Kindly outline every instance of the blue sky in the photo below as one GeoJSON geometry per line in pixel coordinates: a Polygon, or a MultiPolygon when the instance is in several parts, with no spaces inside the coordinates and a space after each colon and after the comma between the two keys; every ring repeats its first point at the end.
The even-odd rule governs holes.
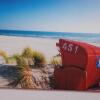
{"type": "Polygon", "coordinates": [[[0,0],[0,29],[10,29],[17,30],[15,29],[22,30],[29,30],[46,31],[53,31],[72,32],[77,32],[96,33],[100,33],[100,0],[0,0]]]}

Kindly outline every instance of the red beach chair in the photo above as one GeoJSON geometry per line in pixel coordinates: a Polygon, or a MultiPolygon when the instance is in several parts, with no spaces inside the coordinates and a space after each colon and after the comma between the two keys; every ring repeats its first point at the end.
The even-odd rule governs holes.
{"type": "Polygon", "coordinates": [[[55,68],[54,73],[54,75],[56,83],[58,89],[62,89],[67,90],[65,89],[74,90],[85,90],[92,86],[96,84],[100,81],[100,48],[86,43],[74,41],[62,39],[60,39],[58,44],[57,42],[57,47],[59,47],[59,50],[61,54],[62,59],[62,63],[63,67],[61,68],[55,68]]]}

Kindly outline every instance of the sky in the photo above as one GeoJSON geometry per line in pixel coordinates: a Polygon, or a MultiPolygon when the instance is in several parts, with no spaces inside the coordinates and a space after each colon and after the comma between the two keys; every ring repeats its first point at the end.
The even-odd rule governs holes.
{"type": "Polygon", "coordinates": [[[19,30],[26,30],[45,31],[49,31],[66,32],[73,32],[92,33],[100,33],[100,0],[0,0],[0,29],[4,29],[19,30]]]}

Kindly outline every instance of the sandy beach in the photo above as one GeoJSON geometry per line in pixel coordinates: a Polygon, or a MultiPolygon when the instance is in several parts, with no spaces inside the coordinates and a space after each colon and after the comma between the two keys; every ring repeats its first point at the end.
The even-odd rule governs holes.
{"type": "Polygon", "coordinates": [[[30,47],[34,50],[40,51],[41,52],[45,55],[47,60],[49,60],[54,56],[59,53],[58,52],[56,45],[57,40],[58,41],[57,39],[41,38],[22,37],[8,36],[0,36],[0,49],[2,49],[6,51],[9,55],[11,55],[15,53],[19,53],[22,52],[23,49],[27,47],[30,47]]]}
{"type": "MultiPolygon", "coordinates": [[[[21,53],[22,52],[24,48],[30,47],[34,50],[42,52],[45,55],[47,62],[49,62],[51,58],[59,53],[57,49],[56,44],[58,41],[57,39],[43,38],[39,38],[27,37],[23,37],[7,36],[0,36],[0,49],[4,50],[5,51],[9,54],[9,56],[17,53],[21,53]]],[[[2,61],[0,61],[0,87],[4,87],[7,88],[5,87],[11,88],[12,86],[13,85],[9,86],[9,84],[13,82],[13,80],[18,76],[16,76],[17,74],[16,73],[17,71],[13,65],[12,66],[8,64],[9,65],[2,65],[2,61]]],[[[39,69],[32,69],[32,76],[34,76],[34,77],[36,81],[36,82],[40,82],[41,84],[38,85],[41,86],[37,88],[47,89],[51,89],[51,86],[50,88],[47,82],[45,85],[45,79],[48,80],[49,80],[50,75],[53,75],[54,70],[54,66],[53,68],[52,66],[47,64],[44,69],[43,69],[44,70],[39,69]],[[44,75],[44,72],[42,71],[45,70],[46,73],[44,75]]],[[[100,43],[93,42],[93,43],[90,42],[89,44],[94,44],[92,45],[100,46],[100,43]]],[[[18,88],[20,88],[19,85],[18,88]]],[[[100,89],[99,87],[98,89],[100,89]]]]}
{"type": "MultiPolygon", "coordinates": [[[[56,44],[58,41],[58,39],[43,38],[26,37],[22,37],[10,36],[5,36],[1,35],[0,38],[0,49],[4,50],[5,51],[10,55],[12,55],[16,53],[21,53],[24,48],[29,47],[30,47],[34,50],[42,52],[46,57],[47,60],[49,60],[54,56],[58,54],[58,50],[57,49],[56,44]]],[[[96,43],[94,42],[92,43],[90,42],[88,43],[96,46],[99,46],[100,48],[100,43],[96,43]]]]}
{"type": "MultiPolygon", "coordinates": [[[[9,55],[10,56],[16,53],[20,53],[22,52],[24,48],[29,47],[30,47],[34,50],[42,52],[45,56],[48,63],[52,57],[58,54],[58,49],[57,51],[56,42],[59,41],[55,39],[39,38],[23,37],[7,36],[0,36],[0,49],[1,49],[7,52],[9,55]]],[[[5,64],[3,67],[2,62],[2,60],[0,60],[0,65],[1,63],[0,68],[0,87],[9,87],[8,84],[13,81],[12,77],[17,74],[15,74],[16,72],[16,68],[14,72],[13,67],[12,68],[10,64],[10,66],[8,65],[6,66],[5,64]]],[[[40,81],[43,80],[39,78],[44,77],[46,76],[42,76],[43,74],[40,69],[36,70],[38,69],[35,69],[31,72],[33,72],[33,76],[37,78],[35,79],[40,79],[40,81]]]]}

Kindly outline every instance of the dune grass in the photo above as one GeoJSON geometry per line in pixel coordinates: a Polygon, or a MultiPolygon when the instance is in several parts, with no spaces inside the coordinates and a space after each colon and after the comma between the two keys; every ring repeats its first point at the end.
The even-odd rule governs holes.
{"type": "Polygon", "coordinates": [[[43,67],[44,64],[45,66],[46,61],[45,57],[41,52],[37,51],[33,51],[33,56],[34,62],[34,66],[39,67],[43,67]]]}
{"type": "Polygon", "coordinates": [[[51,59],[50,64],[54,65],[54,67],[58,67],[62,65],[62,61],[60,56],[55,56],[51,59]]]}
{"type": "MultiPolygon", "coordinates": [[[[31,65],[35,66],[33,68],[37,67],[35,68],[41,67],[45,64],[46,60],[45,62],[45,57],[41,52],[32,50],[31,48],[25,48],[22,52],[21,54],[15,54],[10,57],[7,56],[10,62],[12,62],[16,63],[16,67],[18,68],[17,72],[18,70],[18,76],[16,80],[13,81],[17,81],[13,83],[16,83],[15,88],[19,83],[21,86],[21,88],[28,88],[29,90],[29,88],[33,89],[32,88],[36,89],[37,88],[35,83],[33,81],[33,76],[32,69],[31,65]]],[[[5,54],[4,58],[6,56],[5,54]]]]}
{"type": "Polygon", "coordinates": [[[5,59],[5,63],[9,63],[8,55],[6,51],[5,53],[5,51],[0,49],[0,56],[3,57],[4,61],[5,59]]]}
{"type": "MultiPolygon", "coordinates": [[[[38,51],[32,50],[32,49],[28,47],[26,48],[19,54],[18,53],[13,55],[9,57],[5,52],[1,52],[1,55],[5,58],[10,62],[16,64],[17,69],[16,71],[18,72],[18,76],[17,74],[16,78],[13,83],[12,83],[14,87],[18,86],[19,85],[22,87],[20,88],[29,89],[37,89],[38,87],[35,82],[34,79],[34,74],[32,70],[34,70],[31,68],[40,68],[40,69],[44,68],[44,67],[46,64],[46,59],[43,53],[42,53],[38,51]]],[[[55,65],[56,66],[61,64],[60,58],[58,58],[54,57],[51,62],[51,64],[55,65]]],[[[48,74],[47,72],[46,74],[48,74]]],[[[44,70],[43,71],[44,73],[44,70]]]]}
{"type": "MultiPolygon", "coordinates": [[[[21,85],[21,88],[29,88],[27,89],[31,88],[35,88],[33,84],[32,77],[32,70],[28,64],[28,62],[26,58],[21,55],[15,54],[17,55],[13,55],[13,59],[15,59],[17,65],[18,71],[18,75],[17,80],[14,80],[18,82],[17,83],[21,85]]],[[[17,85],[17,84],[16,83],[16,85],[17,85]]]]}

